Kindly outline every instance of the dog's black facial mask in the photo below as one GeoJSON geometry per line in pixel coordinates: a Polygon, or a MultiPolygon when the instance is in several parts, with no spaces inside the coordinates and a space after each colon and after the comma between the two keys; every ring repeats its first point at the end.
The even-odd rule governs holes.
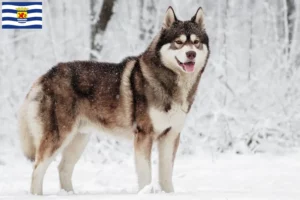
{"type": "Polygon", "coordinates": [[[190,40],[190,35],[193,34],[200,38],[200,42],[205,45],[209,46],[209,42],[208,37],[205,31],[204,18],[204,16],[203,11],[201,7],[197,10],[196,14],[188,21],[182,21],[178,20],[176,16],[172,7],[169,7],[166,13],[160,37],[160,39],[157,46],[157,50],[159,50],[164,44],[173,42],[173,41],[181,35],[186,35],[188,40],[190,40]]]}
{"type": "Polygon", "coordinates": [[[199,8],[194,16],[190,20],[186,21],[182,21],[178,20],[172,8],[170,6],[166,13],[161,32],[160,32],[157,45],[155,50],[157,56],[166,68],[170,69],[176,73],[192,73],[196,72],[196,75],[203,68],[207,59],[209,55],[208,41],[208,37],[205,31],[204,24],[204,16],[203,12],[201,8],[199,8]]]}

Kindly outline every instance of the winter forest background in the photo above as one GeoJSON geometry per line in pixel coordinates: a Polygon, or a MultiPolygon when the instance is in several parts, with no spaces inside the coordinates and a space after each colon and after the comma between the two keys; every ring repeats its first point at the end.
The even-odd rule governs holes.
{"type": "MultiPolygon", "coordinates": [[[[216,153],[232,151],[232,153],[283,152],[294,150],[300,147],[300,1],[294,0],[177,0],[91,0],[87,1],[77,0],[43,0],[43,30],[0,30],[0,164],[2,155],[20,154],[16,118],[18,109],[34,80],[58,62],[93,59],[93,60],[119,62],[126,56],[139,54],[144,50],[161,27],[163,17],[168,6],[172,5],[178,18],[184,20],[190,19],[200,5],[204,8],[206,28],[210,38],[211,56],[199,87],[197,97],[183,132],[179,154],[194,154],[198,152],[216,153]]],[[[93,135],[84,155],[84,159],[96,159],[105,162],[109,160],[119,161],[132,154],[132,145],[125,142],[93,135]]]]}

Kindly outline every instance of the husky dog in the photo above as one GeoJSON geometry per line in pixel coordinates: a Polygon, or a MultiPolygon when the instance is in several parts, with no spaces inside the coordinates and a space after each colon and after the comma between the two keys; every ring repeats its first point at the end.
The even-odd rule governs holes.
{"type": "Polygon", "coordinates": [[[73,191],[71,179],[74,167],[88,142],[90,128],[95,128],[105,133],[132,138],[134,142],[135,162],[139,188],[140,190],[151,183],[151,155],[152,145],[156,140],[158,144],[159,160],[159,184],[164,192],[173,192],[172,174],[174,161],[182,129],[187,115],[192,105],[199,82],[206,65],[209,55],[209,40],[204,27],[204,14],[200,7],[190,21],[179,21],[170,6],[166,13],[161,30],[143,54],[135,57],[128,57],[120,63],[112,63],[85,61],[77,61],[57,64],[34,83],[21,108],[19,115],[19,124],[22,148],[26,157],[34,161],[31,186],[31,193],[41,195],[43,190],[43,177],[49,165],[58,153],[62,153],[62,158],[58,168],[61,188],[67,191],[73,191]]]}

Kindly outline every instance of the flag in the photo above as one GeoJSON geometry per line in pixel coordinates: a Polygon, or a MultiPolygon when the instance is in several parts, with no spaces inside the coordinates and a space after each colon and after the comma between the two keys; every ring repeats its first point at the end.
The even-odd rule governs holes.
{"type": "Polygon", "coordinates": [[[2,29],[41,29],[42,27],[42,2],[2,2],[2,29]]]}

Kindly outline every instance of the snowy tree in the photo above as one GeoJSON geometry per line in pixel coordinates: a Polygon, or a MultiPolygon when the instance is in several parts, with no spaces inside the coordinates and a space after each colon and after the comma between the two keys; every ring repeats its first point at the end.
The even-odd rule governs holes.
{"type": "MultiPolygon", "coordinates": [[[[168,6],[172,4],[179,19],[189,20],[198,6],[202,6],[205,13],[206,29],[210,38],[211,54],[208,65],[200,84],[197,97],[183,133],[179,153],[192,153],[199,148],[222,152],[229,150],[240,153],[245,152],[271,151],[296,147],[300,146],[300,93],[299,89],[300,79],[299,71],[300,61],[300,2],[293,0],[245,0],[241,1],[225,0],[210,1],[198,0],[187,0],[183,3],[179,0],[160,1],[156,0],[134,0],[130,1],[114,0],[94,0],[86,1],[72,0],[52,1],[47,0],[43,2],[43,30],[0,30],[0,145],[18,147],[18,136],[16,116],[19,107],[34,80],[57,63],[75,60],[93,60],[118,62],[127,56],[136,55],[144,51],[154,36],[160,30],[163,17],[168,6]]],[[[116,145],[117,141],[111,140],[104,143],[92,142],[88,149],[90,158],[95,158],[91,152],[104,152],[119,159],[110,149],[121,148],[122,144],[116,145]]],[[[130,152],[132,148],[128,146],[124,152],[130,152]]]]}
{"type": "Polygon", "coordinates": [[[103,46],[103,36],[109,22],[113,13],[113,8],[115,1],[116,0],[103,0],[102,8],[101,8],[100,12],[95,12],[95,8],[97,8],[97,3],[99,3],[99,1],[94,0],[90,0],[90,7],[92,20],[91,35],[91,53],[90,58],[93,60],[97,60],[97,54],[100,54],[103,46]]]}

